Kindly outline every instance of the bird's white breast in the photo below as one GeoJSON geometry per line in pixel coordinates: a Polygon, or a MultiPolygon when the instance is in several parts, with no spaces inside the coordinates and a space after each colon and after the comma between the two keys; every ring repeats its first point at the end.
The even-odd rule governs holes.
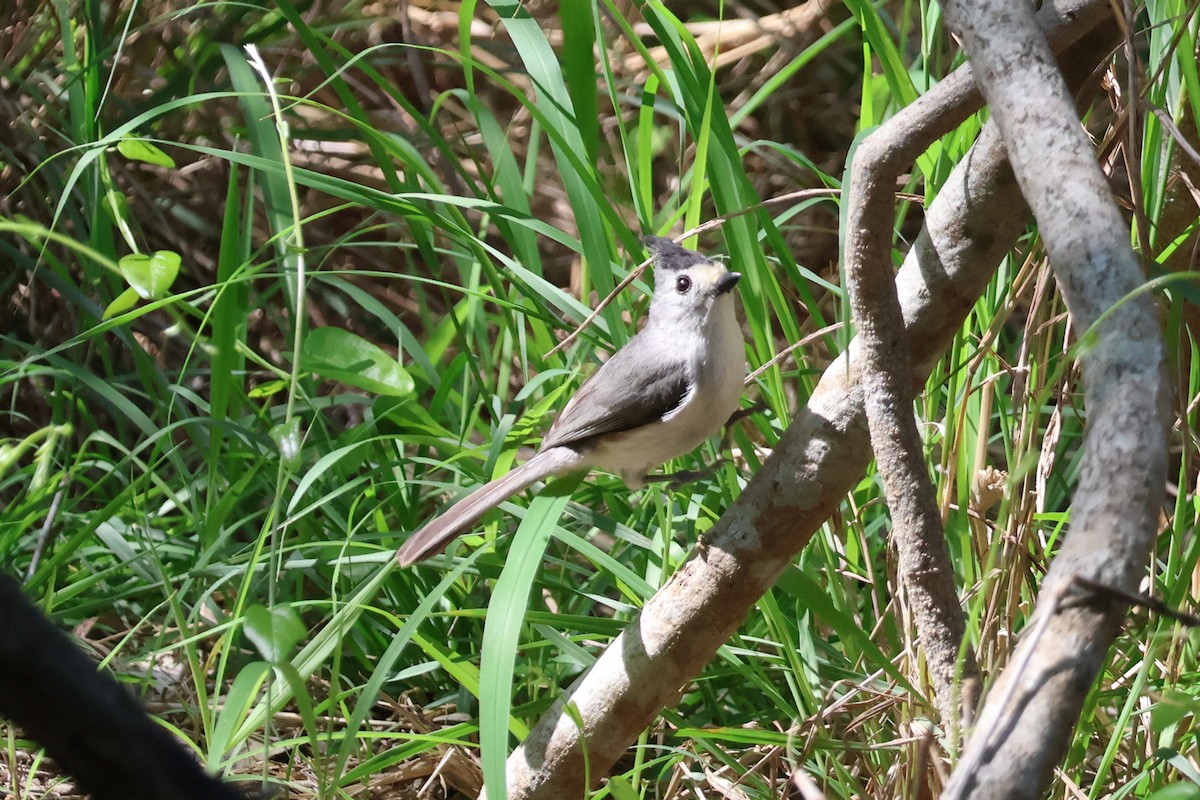
{"type": "Polygon", "coordinates": [[[684,336],[661,342],[661,346],[681,346],[687,339],[694,343],[688,360],[692,385],[679,406],[660,421],[605,439],[592,454],[592,461],[599,468],[618,474],[632,487],[640,486],[645,475],[668,460],[684,455],[718,432],[738,407],[745,374],[745,356],[743,339],[736,320],[732,297],[721,297],[698,326],[694,337],[684,336]]]}

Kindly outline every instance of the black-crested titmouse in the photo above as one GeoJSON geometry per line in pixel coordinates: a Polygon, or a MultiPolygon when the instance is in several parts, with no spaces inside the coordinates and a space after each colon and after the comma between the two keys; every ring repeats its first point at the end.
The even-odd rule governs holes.
{"type": "Polygon", "coordinates": [[[655,288],[646,325],[579,388],[547,433],[538,452],[520,467],[474,491],[410,537],[396,554],[404,567],[441,552],[453,538],[468,531],[485,513],[514,494],[547,477],[594,469],[617,473],[633,490],[644,485],[649,470],[688,452],[718,431],[737,409],[745,375],[744,341],[736,317],[732,290],[741,276],[722,265],[659,236],[644,240],[652,256],[655,288]]]}

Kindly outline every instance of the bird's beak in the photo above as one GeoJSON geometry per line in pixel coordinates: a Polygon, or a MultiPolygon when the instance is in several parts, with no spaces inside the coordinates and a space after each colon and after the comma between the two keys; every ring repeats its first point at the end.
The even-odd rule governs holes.
{"type": "Polygon", "coordinates": [[[741,278],[741,274],[736,272],[726,272],[716,281],[716,294],[720,295],[728,292],[734,288],[741,278]]]}

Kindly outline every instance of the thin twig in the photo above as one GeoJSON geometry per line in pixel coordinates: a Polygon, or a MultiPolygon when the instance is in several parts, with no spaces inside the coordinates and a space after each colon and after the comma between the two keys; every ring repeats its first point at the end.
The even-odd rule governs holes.
{"type": "MultiPolygon", "coordinates": [[[[748,207],[711,219],[685,232],[674,239],[677,243],[689,238],[723,226],[727,222],[744,215],[770,207],[794,201],[822,197],[835,197],[841,195],[842,190],[831,188],[816,188],[796,191],[777,196],[748,207]]],[[[651,261],[646,260],[641,263],[622,280],[614,288],[576,328],[545,355],[549,357],[567,348],[615,299],[623,290],[644,273],[651,261]]],[[[899,200],[921,203],[925,201],[925,196],[904,192],[895,192],[894,197],[899,200]]]]}
{"type": "Polygon", "coordinates": [[[58,516],[67,487],[66,481],[58,489],[53,498],[45,520],[40,530],[26,575],[26,581],[31,581],[35,573],[53,532],[53,526],[58,516]]]}
{"type": "Polygon", "coordinates": [[[846,323],[842,322],[837,322],[822,328],[804,337],[781,351],[747,376],[744,382],[747,386],[752,383],[761,375],[780,362],[796,350],[824,336],[843,328],[846,323]]]}
{"type": "MultiPolygon", "coordinates": [[[[775,197],[752,206],[714,218],[685,232],[673,240],[677,242],[722,226],[728,221],[764,208],[788,202],[819,197],[831,197],[840,195],[842,190],[827,188],[800,190],[775,197]]],[[[650,263],[648,259],[643,261],[621,281],[615,287],[576,328],[546,354],[549,357],[567,348],[615,299],[623,290],[644,273],[650,263]]]]}
{"type": "Polygon", "coordinates": [[[1095,593],[1107,595],[1117,598],[1130,605],[1143,607],[1151,611],[1190,627],[1200,627],[1200,616],[1175,609],[1158,599],[1142,593],[1129,591],[1113,585],[1093,580],[1077,573],[1073,578],[1074,583],[1082,588],[1095,593]]]}
{"type": "Polygon", "coordinates": [[[1177,145],[1200,167],[1200,153],[1191,144],[1175,124],[1168,113],[1163,109],[1145,100],[1140,100],[1138,105],[1154,114],[1175,140],[1177,145]]]}

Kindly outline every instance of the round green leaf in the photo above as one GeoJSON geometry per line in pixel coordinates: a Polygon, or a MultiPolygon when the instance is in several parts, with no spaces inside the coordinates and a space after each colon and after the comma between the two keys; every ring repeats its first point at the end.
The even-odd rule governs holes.
{"type": "Polygon", "coordinates": [[[167,293],[178,275],[181,263],[181,257],[173,251],[160,250],[150,255],[134,254],[122,257],[118,262],[118,266],[124,278],[142,299],[159,299],[167,293]]]}
{"type": "Polygon", "coordinates": [[[117,151],[127,159],[172,168],[176,166],[174,160],[158,147],[144,140],[128,137],[124,137],[117,144],[117,151]]]}
{"type": "Polygon", "coordinates": [[[405,396],[413,392],[414,382],[410,375],[386,352],[372,343],[348,331],[334,327],[321,327],[310,332],[303,343],[300,358],[301,369],[374,393],[389,396],[405,396]]]}
{"type": "Polygon", "coordinates": [[[269,435],[278,447],[282,463],[288,471],[294,472],[300,467],[301,440],[300,421],[298,417],[294,417],[286,421],[273,426],[269,431],[269,435]]]}
{"type": "Polygon", "coordinates": [[[286,659],[297,643],[306,636],[307,630],[295,610],[290,605],[282,604],[270,609],[260,605],[252,605],[246,609],[243,621],[245,634],[264,658],[272,664],[277,664],[286,659]]]}

